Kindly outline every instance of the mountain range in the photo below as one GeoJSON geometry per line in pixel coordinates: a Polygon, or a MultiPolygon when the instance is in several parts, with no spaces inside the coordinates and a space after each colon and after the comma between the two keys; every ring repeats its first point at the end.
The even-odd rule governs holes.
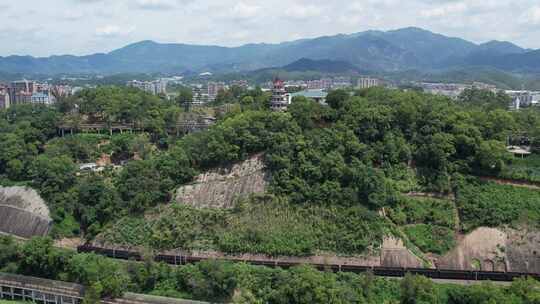
{"type": "Polygon", "coordinates": [[[286,67],[292,63],[304,69],[318,69],[316,65],[329,66],[333,69],[385,71],[389,72],[410,70],[429,71],[442,71],[450,69],[469,67],[483,67],[499,69],[508,72],[531,73],[540,73],[540,50],[525,49],[509,42],[493,41],[480,45],[463,39],[444,36],[423,29],[411,27],[392,31],[367,31],[353,34],[328,36],[274,44],[249,44],[237,47],[227,47],[180,44],[166,44],[149,41],[143,41],[106,53],[83,56],[73,56],[69,55],[38,58],[29,56],[16,56],[0,57],[0,72],[8,73],[45,74],[80,74],[151,73],[155,72],[172,73],[181,73],[187,71],[235,72],[240,71],[250,71],[273,67],[286,67]]]}

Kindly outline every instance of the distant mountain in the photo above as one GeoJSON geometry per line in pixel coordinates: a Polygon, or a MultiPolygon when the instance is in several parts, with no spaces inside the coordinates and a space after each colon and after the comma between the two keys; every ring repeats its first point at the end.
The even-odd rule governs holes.
{"type": "Polygon", "coordinates": [[[332,73],[336,74],[357,73],[360,71],[359,68],[347,62],[343,61],[338,61],[323,59],[325,60],[315,60],[304,58],[299,60],[280,68],[288,72],[309,72],[332,73]]]}
{"type": "Polygon", "coordinates": [[[528,50],[522,48],[512,43],[493,40],[494,41],[487,42],[479,45],[477,49],[480,51],[489,51],[494,53],[505,54],[515,54],[526,53],[528,50]]]}
{"type": "Polygon", "coordinates": [[[454,68],[479,67],[495,68],[508,71],[540,73],[540,51],[526,50],[509,42],[493,41],[482,44],[477,44],[458,38],[449,37],[418,28],[411,27],[392,31],[369,31],[346,35],[325,36],[312,39],[305,39],[277,44],[249,44],[238,47],[227,47],[180,44],[163,44],[150,41],[138,42],[106,54],[96,54],[85,56],[56,56],[41,58],[26,56],[0,57],[0,71],[12,73],[29,73],[50,74],[71,73],[75,74],[86,73],[111,74],[120,73],[180,73],[186,71],[234,72],[249,71],[278,66],[299,65],[298,60],[305,59],[301,64],[307,64],[306,59],[315,61],[328,60],[335,63],[320,62],[322,68],[347,68],[337,66],[336,62],[346,63],[364,70],[391,71],[403,71],[413,69],[424,71],[445,70],[454,68]]]}

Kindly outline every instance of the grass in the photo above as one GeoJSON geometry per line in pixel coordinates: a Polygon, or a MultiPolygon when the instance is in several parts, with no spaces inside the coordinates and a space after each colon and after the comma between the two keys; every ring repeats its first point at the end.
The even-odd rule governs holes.
{"type": "Polygon", "coordinates": [[[14,301],[10,300],[6,300],[0,299],[0,304],[25,304],[30,302],[14,301]]]}
{"type": "Polygon", "coordinates": [[[304,256],[315,254],[320,251],[351,255],[364,253],[372,248],[378,248],[382,241],[387,223],[376,213],[361,207],[336,207],[294,206],[285,201],[273,198],[263,197],[239,205],[233,210],[196,209],[178,204],[156,210],[145,218],[126,218],[109,228],[101,237],[112,243],[128,245],[145,246],[161,250],[180,248],[184,249],[217,250],[229,253],[258,253],[272,255],[304,256]]]}

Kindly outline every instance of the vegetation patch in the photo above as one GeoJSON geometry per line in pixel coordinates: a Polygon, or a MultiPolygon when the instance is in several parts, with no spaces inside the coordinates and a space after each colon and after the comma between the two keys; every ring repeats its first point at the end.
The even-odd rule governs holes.
{"type": "Polygon", "coordinates": [[[540,224],[540,191],[526,188],[507,185],[502,185],[492,182],[482,182],[470,179],[468,183],[463,183],[459,186],[457,194],[457,202],[463,230],[469,231],[481,226],[498,227],[506,225],[516,225],[522,223],[526,223],[538,227],[540,224]]]}
{"type": "Polygon", "coordinates": [[[433,198],[409,197],[403,196],[396,205],[388,210],[388,214],[392,221],[398,225],[425,224],[435,225],[452,229],[455,227],[455,208],[454,203],[448,200],[433,198]]]}
{"type": "Polygon", "coordinates": [[[296,206],[277,199],[259,198],[242,204],[231,210],[199,209],[177,204],[164,208],[159,208],[145,218],[124,218],[105,232],[102,237],[109,242],[128,245],[147,246],[160,249],[169,249],[178,248],[187,249],[218,250],[229,253],[257,253],[275,255],[305,256],[314,254],[319,251],[326,251],[344,254],[360,254],[371,248],[376,248],[381,244],[386,224],[377,214],[362,207],[339,207],[329,208],[296,206]]]}
{"type": "MultiPolygon", "coordinates": [[[[86,288],[84,303],[98,303],[102,297],[121,297],[125,291],[205,301],[216,303],[320,304],[365,303],[429,303],[454,304],[483,303],[504,304],[508,303],[523,304],[536,303],[540,295],[540,283],[533,279],[519,279],[507,287],[496,286],[489,283],[472,286],[450,285],[438,285],[426,277],[407,275],[402,281],[376,277],[371,274],[338,273],[318,271],[310,266],[298,266],[288,269],[272,268],[220,261],[206,261],[195,264],[174,266],[154,262],[148,258],[143,263],[131,261],[120,261],[93,254],[78,254],[72,251],[65,251],[54,247],[52,240],[37,238],[23,244],[17,243],[12,239],[0,236],[0,271],[83,284],[86,288]]],[[[0,304],[13,304],[13,301],[0,304]]]]}
{"type": "Polygon", "coordinates": [[[454,231],[448,228],[439,226],[422,224],[414,225],[405,227],[404,231],[410,240],[424,252],[428,252],[442,255],[447,252],[455,246],[455,235],[454,231]]]}
{"type": "Polygon", "coordinates": [[[516,158],[512,160],[511,164],[508,166],[504,172],[502,172],[500,176],[504,178],[518,180],[527,181],[535,183],[540,183],[540,155],[532,155],[528,157],[523,159],[516,158]]]}

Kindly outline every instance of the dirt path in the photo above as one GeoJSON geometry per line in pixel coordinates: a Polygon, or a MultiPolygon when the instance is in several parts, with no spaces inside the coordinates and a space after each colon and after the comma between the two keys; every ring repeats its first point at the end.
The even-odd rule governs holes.
{"type": "Polygon", "coordinates": [[[535,190],[540,190],[540,183],[529,182],[527,181],[513,180],[500,178],[492,177],[480,177],[479,176],[480,180],[494,182],[501,185],[508,185],[527,188],[535,190]]]}

